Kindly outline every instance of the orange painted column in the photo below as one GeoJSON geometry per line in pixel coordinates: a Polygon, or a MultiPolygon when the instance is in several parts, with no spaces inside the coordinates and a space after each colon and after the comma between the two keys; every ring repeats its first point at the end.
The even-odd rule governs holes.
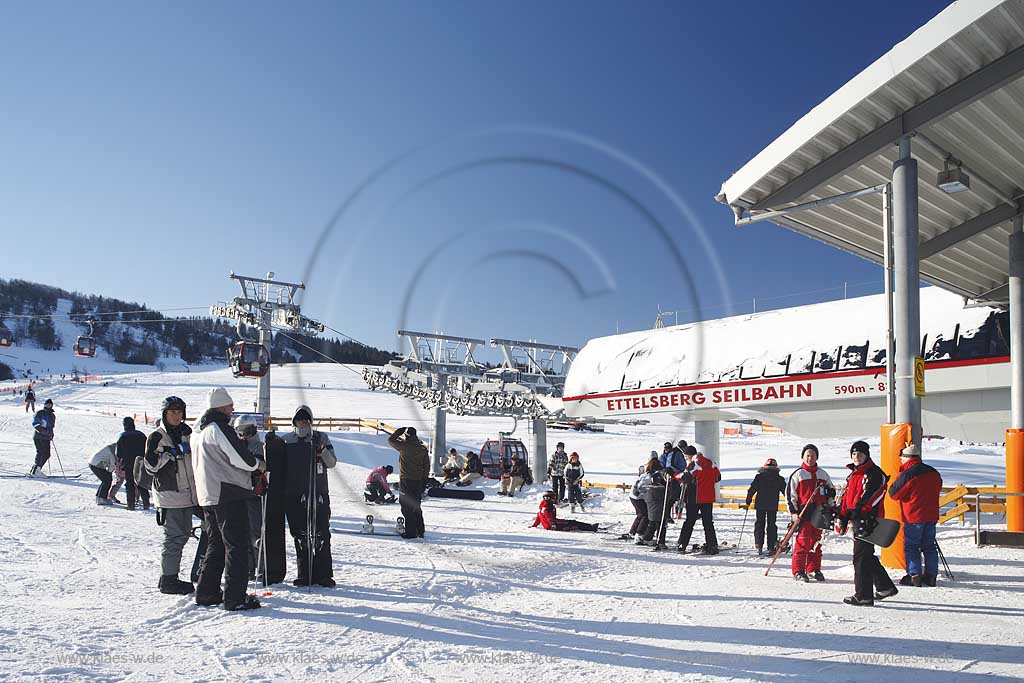
{"type": "MultiPolygon", "coordinates": [[[[901,452],[911,441],[912,427],[910,423],[883,424],[880,431],[881,443],[881,461],[879,465],[888,476],[890,485],[899,474],[901,452]]],[[[904,536],[902,527],[893,543],[887,548],[881,549],[881,562],[884,567],[905,570],[904,536]]],[[[898,521],[902,524],[902,516],[900,502],[892,500],[886,492],[884,503],[884,518],[898,521]]]]}
{"type": "MultiPolygon", "coordinates": [[[[1013,492],[1024,493],[1024,429],[1007,429],[1006,434],[1006,489],[1008,493],[1013,492]]],[[[1024,497],[1018,496],[1014,497],[1006,497],[1007,531],[1014,532],[1024,532],[1024,497]]]]}

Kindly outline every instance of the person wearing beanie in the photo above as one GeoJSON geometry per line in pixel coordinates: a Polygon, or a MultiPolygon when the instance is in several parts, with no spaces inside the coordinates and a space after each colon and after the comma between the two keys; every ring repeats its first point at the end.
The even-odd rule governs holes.
{"type": "Polygon", "coordinates": [[[54,437],[55,417],[52,400],[46,399],[43,408],[35,413],[32,424],[34,431],[33,438],[36,454],[34,464],[28,476],[32,477],[43,475],[42,469],[50,457],[51,453],[51,443],[54,437]]]}
{"type": "Polygon", "coordinates": [[[674,475],[681,486],[681,492],[679,498],[685,512],[685,516],[676,545],[676,549],[681,552],[686,553],[690,551],[689,544],[696,522],[700,517],[700,509],[697,503],[697,485],[693,473],[696,464],[697,448],[689,444],[684,450],[684,457],[687,463],[683,471],[674,475]]]}
{"type": "Polygon", "coordinates": [[[713,461],[697,450],[692,471],[693,480],[696,490],[696,501],[703,526],[705,541],[702,551],[703,555],[713,555],[718,554],[719,550],[716,532],[713,519],[713,507],[716,497],[715,484],[721,480],[721,473],[713,461]]]}
{"type": "Polygon", "coordinates": [[[146,470],[153,476],[152,491],[164,534],[161,550],[161,576],[157,586],[161,593],[181,595],[194,593],[192,581],[182,581],[179,577],[183,549],[191,536],[193,515],[199,510],[189,439],[193,431],[186,422],[186,403],[178,396],[169,396],[162,401],[160,421],[147,439],[144,459],[146,470]]]}
{"type": "Polygon", "coordinates": [[[388,438],[388,444],[399,453],[399,500],[407,531],[401,537],[409,539],[425,537],[425,524],[422,512],[422,499],[426,486],[426,480],[430,477],[431,463],[427,447],[416,435],[416,430],[412,427],[404,427],[395,430],[388,438]]]}
{"type": "Polygon", "coordinates": [[[285,563],[283,539],[279,537],[279,520],[271,521],[271,499],[282,495],[289,531],[296,549],[297,576],[292,582],[294,586],[319,585],[328,589],[335,586],[331,548],[330,523],[331,512],[327,469],[335,468],[337,461],[334,448],[327,434],[313,429],[313,414],[311,408],[301,404],[293,414],[291,431],[280,437],[267,439],[267,459],[270,464],[270,496],[268,500],[267,541],[267,555],[268,573],[274,577],[285,563]],[[309,519],[316,508],[313,529],[309,528],[309,519]],[[269,537],[272,528],[275,538],[269,537]]]}
{"type": "Polygon", "coordinates": [[[777,519],[779,496],[785,494],[787,485],[786,481],[780,474],[780,468],[775,458],[768,458],[758,470],[747,491],[745,505],[748,510],[753,500],[755,506],[756,516],[754,531],[755,544],[759,557],[765,554],[764,544],[767,530],[767,551],[770,555],[775,551],[778,541],[777,519]]]}
{"type": "MultiPolygon", "coordinates": [[[[147,440],[145,435],[140,431],[136,429],[134,419],[126,416],[123,420],[123,431],[116,442],[115,449],[115,457],[119,468],[123,473],[127,496],[126,505],[127,510],[135,510],[139,491],[134,473],[136,460],[145,456],[147,440]]],[[[149,509],[148,492],[142,502],[145,509],[149,509]]]]}
{"type": "Polygon", "coordinates": [[[936,586],[938,573],[938,548],[936,542],[936,527],[939,516],[939,501],[942,485],[942,477],[936,469],[922,462],[920,448],[913,443],[901,451],[899,475],[889,488],[890,497],[900,503],[903,523],[905,557],[907,573],[900,581],[900,585],[923,586],[936,586]],[[924,564],[922,569],[922,552],[924,557],[924,564]]]}
{"type": "Polygon", "coordinates": [[[208,407],[190,438],[191,457],[195,477],[197,500],[203,511],[204,526],[208,539],[195,592],[197,604],[203,606],[222,604],[227,611],[251,610],[261,607],[259,600],[247,594],[249,523],[247,500],[253,497],[252,472],[263,466],[230,424],[234,401],[224,388],[216,388],[208,394],[208,407]],[[224,580],[223,592],[221,586],[222,575],[224,580]]]}
{"type": "Polygon", "coordinates": [[[582,484],[585,474],[583,467],[580,461],[580,457],[578,453],[574,452],[570,454],[568,462],[563,471],[568,492],[568,497],[571,512],[576,512],[576,505],[579,505],[580,511],[584,511],[583,503],[582,484]]]}
{"type": "Polygon", "coordinates": [[[554,453],[549,457],[547,473],[552,483],[552,489],[555,493],[556,503],[562,503],[566,501],[566,489],[564,472],[565,467],[568,463],[568,456],[565,450],[565,444],[562,442],[558,442],[554,453]]]}
{"type": "Polygon", "coordinates": [[[822,530],[815,527],[810,521],[816,507],[828,504],[829,500],[835,496],[835,490],[829,474],[817,465],[819,454],[818,448],[813,444],[806,444],[801,451],[801,466],[790,475],[786,490],[787,505],[792,518],[791,524],[798,525],[794,535],[791,567],[794,580],[806,582],[813,580],[821,582],[825,580],[821,567],[822,552],[820,543],[822,530]]]}
{"type": "MultiPolygon", "coordinates": [[[[886,489],[886,475],[871,459],[868,444],[863,441],[856,441],[851,447],[851,460],[850,471],[840,505],[837,529],[845,534],[847,522],[853,522],[856,528],[870,527],[877,518],[882,515],[882,507],[886,489]]],[[[882,600],[897,594],[898,590],[876,556],[872,544],[859,539],[854,531],[853,554],[855,593],[843,599],[844,603],[855,606],[872,606],[875,600],[882,600]]]]}

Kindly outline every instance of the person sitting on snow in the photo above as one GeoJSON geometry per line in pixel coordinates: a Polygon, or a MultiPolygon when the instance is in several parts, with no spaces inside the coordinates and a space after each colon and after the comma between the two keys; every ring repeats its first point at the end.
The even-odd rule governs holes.
{"type": "Polygon", "coordinates": [[[531,528],[542,526],[545,530],[568,531],[581,531],[594,532],[598,531],[598,525],[586,523],[570,519],[558,519],[556,504],[557,499],[554,491],[548,490],[543,496],[539,506],[539,510],[531,528]]]}
{"type": "Polygon", "coordinates": [[[449,452],[448,459],[443,466],[441,470],[445,482],[454,481],[458,479],[463,467],[462,459],[459,457],[455,448],[451,448],[449,452]]]}
{"type": "Polygon", "coordinates": [[[388,475],[392,474],[394,470],[393,466],[389,465],[384,465],[373,469],[369,474],[365,483],[364,497],[367,503],[382,504],[394,503],[396,499],[388,483],[388,475]]]}
{"type": "Polygon", "coordinates": [[[462,471],[462,476],[457,483],[457,486],[468,486],[483,476],[483,465],[478,455],[473,452],[468,452],[465,465],[462,471]]]}

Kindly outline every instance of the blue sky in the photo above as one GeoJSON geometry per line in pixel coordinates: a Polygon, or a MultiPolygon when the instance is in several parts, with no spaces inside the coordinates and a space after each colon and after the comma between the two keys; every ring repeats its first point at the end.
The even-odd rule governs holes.
{"type": "Polygon", "coordinates": [[[57,3],[0,5],[0,235],[0,275],[143,302],[156,309],[206,305],[235,296],[227,271],[306,280],[305,312],[365,342],[391,348],[397,326],[484,337],[516,337],[571,344],[614,332],[651,327],[658,309],[704,309],[706,318],[761,309],[837,298],[845,280],[852,295],[880,292],[879,268],[769,224],[736,230],[729,210],[712,201],[722,181],[809,109],[941,10],[947,2],[862,0],[855,11],[834,2],[591,2],[57,3]]]}

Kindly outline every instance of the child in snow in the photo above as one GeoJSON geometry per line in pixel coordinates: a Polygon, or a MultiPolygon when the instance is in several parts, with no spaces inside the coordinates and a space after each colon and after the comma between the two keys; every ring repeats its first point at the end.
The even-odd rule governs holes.
{"type": "Polygon", "coordinates": [[[754,528],[755,545],[759,556],[765,554],[764,544],[767,530],[767,552],[773,555],[778,541],[777,518],[779,493],[785,494],[787,485],[786,480],[781,476],[779,466],[775,458],[768,458],[759,470],[748,488],[745,504],[748,510],[753,500],[755,505],[756,517],[754,528]]]}
{"type": "Polygon", "coordinates": [[[570,505],[570,511],[574,513],[578,504],[582,513],[583,509],[583,496],[581,486],[585,473],[580,461],[580,455],[576,452],[572,452],[569,457],[569,461],[564,470],[564,475],[566,484],[568,491],[568,497],[570,505]]]}
{"type": "Polygon", "coordinates": [[[581,531],[594,532],[598,531],[598,525],[586,523],[570,519],[557,519],[557,509],[555,503],[557,499],[554,491],[549,490],[544,494],[540,503],[538,513],[531,527],[543,526],[545,530],[568,531],[581,531]]]}

